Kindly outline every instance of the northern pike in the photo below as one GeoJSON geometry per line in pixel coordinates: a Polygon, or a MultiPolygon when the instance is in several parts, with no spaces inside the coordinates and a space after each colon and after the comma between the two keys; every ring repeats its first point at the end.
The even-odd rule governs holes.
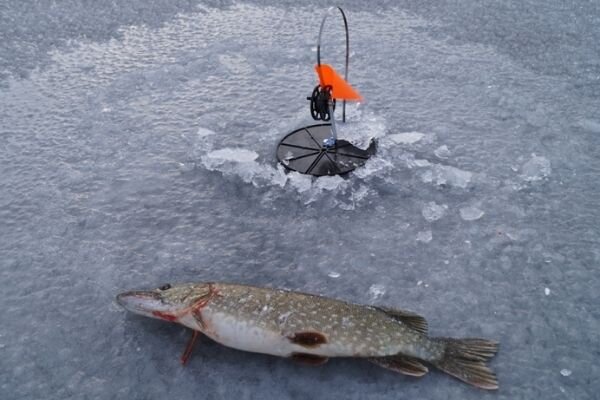
{"type": "Polygon", "coordinates": [[[142,315],[181,324],[193,330],[193,335],[182,357],[182,363],[186,362],[200,332],[222,345],[241,350],[291,358],[316,365],[324,363],[331,357],[358,357],[399,373],[420,377],[428,372],[427,363],[465,382],[480,388],[492,390],[499,388],[496,376],[484,363],[496,354],[499,345],[495,341],[475,338],[461,339],[427,337],[427,320],[416,314],[405,310],[355,304],[315,295],[285,290],[224,283],[187,283],[175,285],[168,284],[152,290],[123,292],[117,296],[117,302],[127,310],[142,315]]]}

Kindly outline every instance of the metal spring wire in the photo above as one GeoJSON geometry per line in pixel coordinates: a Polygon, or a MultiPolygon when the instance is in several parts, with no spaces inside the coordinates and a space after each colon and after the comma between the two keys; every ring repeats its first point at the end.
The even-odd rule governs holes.
{"type": "MultiPolygon", "coordinates": [[[[327,17],[331,14],[332,10],[337,9],[339,10],[343,18],[345,31],[346,41],[346,49],[345,64],[344,79],[348,82],[349,56],[349,35],[347,19],[345,13],[341,7],[337,6],[338,7],[330,7],[325,14],[322,19],[319,32],[317,47],[317,64],[320,68],[321,64],[321,41],[325,23],[327,17]]],[[[345,122],[346,100],[343,100],[342,115],[342,121],[345,122]]],[[[323,80],[321,76],[319,76],[321,83],[323,80]]],[[[319,74],[321,74],[319,67],[319,74]]],[[[333,120],[333,114],[332,117],[333,120]]]]}

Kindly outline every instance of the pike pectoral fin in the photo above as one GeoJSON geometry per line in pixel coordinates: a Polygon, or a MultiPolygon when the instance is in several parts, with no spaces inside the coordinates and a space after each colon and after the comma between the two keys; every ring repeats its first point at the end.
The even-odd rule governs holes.
{"type": "Polygon", "coordinates": [[[181,363],[185,366],[192,353],[195,343],[200,335],[199,331],[194,330],[192,336],[189,341],[181,357],[181,363]]]}
{"type": "Polygon", "coordinates": [[[386,313],[390,317],[399,321],[405,324],[411,328],[424,335],[427,335],[428,328],[428,324],[425,318],[415,313],[408,311],[397,309],[385,307],[373,307],[386,313]]]}
{"type": "Polygon", "coordinates": [[[418,377],[420,377],[428,373],[428,368],[423,365],[418,359],[402,355],[395,355],[397,356],[392,356],[372,358],[368,358],[369,361],[384,368],[407,375],[418,377]]]}
{"type": "Polygon", "coordinates": [[[290,356],[293,360],[304,364],[316,366],[325,364],[329,359],[326,357],[311,354],[303,353],[294,353],[290,356]]]}

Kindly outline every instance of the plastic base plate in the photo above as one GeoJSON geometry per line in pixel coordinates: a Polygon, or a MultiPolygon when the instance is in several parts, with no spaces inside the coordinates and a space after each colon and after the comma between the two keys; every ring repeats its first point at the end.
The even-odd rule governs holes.
{"type": "Polygon", "coordinates": [[[324,140],[331,136],[331,124],[317,124],[298,129],[285,136],[277,146],[277,158],[287,169],[314,176],[339,175],[347,173],[363,165],[375,151],[375,142],[372,142],[367,150],[360,149],[346,140],[338,139],[334,145],[330,147],[324,145],[324,140]]]}

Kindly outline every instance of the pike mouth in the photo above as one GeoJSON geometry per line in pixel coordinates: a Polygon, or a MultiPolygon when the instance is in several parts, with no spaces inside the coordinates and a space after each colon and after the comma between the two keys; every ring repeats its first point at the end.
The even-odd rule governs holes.
{"type": "Polygon", "coordinates": [[[164,319],[164,316],[169,314],[175,311],[174,306],[163,303],[161,294],[154,291],[128,291],[117,295],[116,299],[117,303],[127,310],[134,313],[149,317],[164,319]]]}

